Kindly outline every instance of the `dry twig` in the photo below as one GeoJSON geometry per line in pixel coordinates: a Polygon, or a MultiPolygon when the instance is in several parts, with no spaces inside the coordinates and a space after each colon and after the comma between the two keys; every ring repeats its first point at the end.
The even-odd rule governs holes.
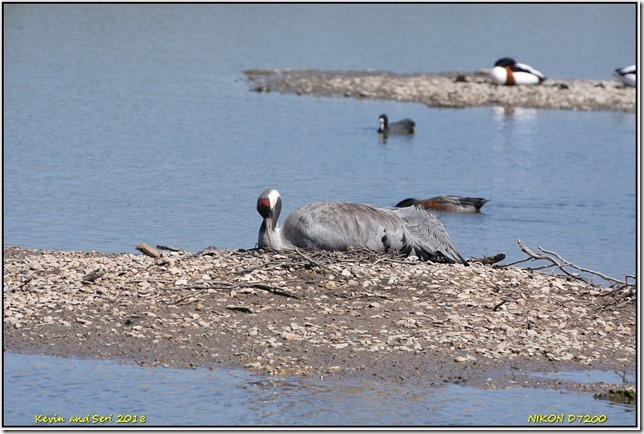
{"type": "Polygon", "coordinates": [[[318,267],[326,269],[336,274],[341,274],[325,265],[324,265],[305,255],[297,248],[293,250],[300,255],[300,256],[308,261],[314,265],[318,266],[318,267]]]}
{"type": "Polygon", "coordinates": [[[264,284],[258,283],[253,284],[245,284],[242,286],[255,288],[264,290],[277,295],[290,297],[292,298],[299,299],[299,297],[292,291],[264,284]]]}
{"type": "Polygon", "coordinates": [[[567,260],[560,255],[552,251],[543,248],[539,246],[539,250],[545,254],[540,254],[533,251],[529,248],[520,240],[518,240],[518,244],[522,251],[529,255],[527,259],[504,265],[505,267],[523,262],[535,260],[545,260],[553,264],[535,268],[526,268],[529,270],[538,270],[546,268],[554,267],[560,270],[565,274],[570,277],[588,284],[594,284],[590,280],[581,276],[581,275],[570,272],[564,267],[569,267],[577,270],[581,272],[588,273],[599,277],[607,281],[623,285],[626,287],[634,287],[634,284],[630,284],[626,281],[629,278],[635,279],[635,276],[627,276],[626,280],[622,281],[618,279],[608,276],[602,273],[579,266],[567,260]]]}
{"type": "Polygon", "coordinates": [[[138,244],[135,248],[144,254],[150,257],[157,259],[161,257],[162,255],[155,249],[145,243],[138,244]]]}
{"type": "Polygon", "coordinates": [[[186,252],[186,250],[164,245],[156,245],[156,248],[160,250],[164,250],[174,252],[186,252]]]}

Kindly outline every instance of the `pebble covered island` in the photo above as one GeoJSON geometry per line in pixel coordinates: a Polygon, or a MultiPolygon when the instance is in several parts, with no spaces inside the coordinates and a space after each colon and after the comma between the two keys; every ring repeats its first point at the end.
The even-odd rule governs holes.
{"type": "Polygon", "coordinates": [[[531,372],[557,372],[562,369],[599,369],[633,373],[636,359],[636,324],[634,286],[614,288],[590,284],[557,274],[472,262],[470,266],[428,263],[396,255],[364,251],[332,252],[317,251],[207,250],[198,253],[165,251],[158,259],[139,254],[32,250],[9,246],[4,249],[4,350],[24,353],[112,359],[148,366],[196,368],[241,367],[271,375],[364,376],[392,381],[427,381],[437,384],[451,382],[489,388],[521,386],[565,387],[604,391],[609,385],[578,384],[533,377],[531,372]]]}
{"type": "Polygon", "coordinates": [[[538,85],[503,86],[492,83],[486,72],[430,74],[399,74],[387,72],[363,71],[331,71],[274,69],[270,70],[245,70],[249,88],[260,93],[276,92],[310,96],[343,97],[363,99],[376,99],[423,103],[431,107],[458,108],[481,106],[500,106],[509,110],[516,107],[548,109],[625,111],[636,112],[636,89],[625,85],[617,80],[563,80],[549,79],[538,85]]]}

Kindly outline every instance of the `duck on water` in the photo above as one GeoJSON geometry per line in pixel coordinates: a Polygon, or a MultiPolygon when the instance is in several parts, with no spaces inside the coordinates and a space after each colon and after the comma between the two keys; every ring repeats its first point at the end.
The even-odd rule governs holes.
{"type": "Polygon", "coordinates": [[[426,209],[430,209],[436,211],[459,212],[470,213],[479,213],[483,205],[489,201],[488,199],[467,197],[452,195],[445,196],[438,196],[427,199],[422,199],[420,200],[412,198],[406,199],[398,203],[395,207],[406,207],[419,205],[426,209]]]}
{"type": "Polygon", "coordinates": [[[390,123],[386,114],[381,114],[379,117],[379,126],[378,133],[387,135],[389,134],[411,135],[415,134],[415,122],[408,118],[406,118],[400,121],[390,123]]]}
{"type": "Polygon", "coordinates": [[[277,226],[282,206],[281,196],[277,190],[270,188],[261,193],[257,201],[257,209],[263,220],[259,232],[258,247],[278,249],[307,248],[326,250],[346,250],[351,247],[360,247],[375,251],[395,251],[416,256],[420,259],[434,262],[468,264],[454,246],[442,224],[433,213],[420,207],[398,208],[386,208],[357,203],[317,202],[304,205],[296,209],[287,217],[282,226],[277,226]]]}

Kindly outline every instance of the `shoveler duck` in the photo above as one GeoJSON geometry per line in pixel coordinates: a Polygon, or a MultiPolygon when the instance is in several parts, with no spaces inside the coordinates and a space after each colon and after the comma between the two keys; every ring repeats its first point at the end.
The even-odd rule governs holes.
{"type": "Polygon", "coordinates": [[[539,71],[526,64],[516,62],[513,58],[501,58],[496,63],[490,74],[493,81],[498,84],[507,85],[539,84],[546,79],[545,75],[539,71]]]}
{"type": "Polygon", "coordinates": [[[619,80],[623,82],[627,86],[635,87],[637,79],[636,78],[636,65],[632,65],[617,69],[616,68],[615,72],[619,80]]]}
{"type": "Polygon", "coordinates": [[[410,135],[415,133],[415,122],[408,118],[402,120],[397,122],[389,123],[387,115],[381,114],[379,117],[379,126],[378,133],[385,134],[397,134],[410,135]]]}
{"type": "Polygon", "coordinates": [[[430,209],[436,211],[463,212],[466,213],[479,213],[482,206],[490,200],[479,198],[475,198],[452,195],[445,196],[439,196],[423,200],[419,200],[411,198],[403,200],[396,205],[397,208],[419,205],[426,209],[430,209]]]}

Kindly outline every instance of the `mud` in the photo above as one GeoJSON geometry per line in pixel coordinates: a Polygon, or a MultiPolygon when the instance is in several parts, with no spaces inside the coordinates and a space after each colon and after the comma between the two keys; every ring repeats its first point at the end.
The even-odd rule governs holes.
{"type": "Polygon", "coordinates": [[[270,375],[340,376],[377,378],[394,382],[453,383],[490,388],[523,386],[580,389],[600,392],[616,385],[579,384],[535,377],[530,373],[566,370],[610,370],[634,372],[636,365],[636,313],[633,287],[617,290],[554,275],[513,267],[501,267],[474,263],[470,266],[426,263],[399,256],[362,251],[330,252],[298,250],[290,252],[210,250],[197,253],[165,251],[159,260],[141,255],[36,250],[8,247],[4,249],[4,351],[60,356],[109,359],[149,366],[196,368],[241,367],[270,375]]]}

